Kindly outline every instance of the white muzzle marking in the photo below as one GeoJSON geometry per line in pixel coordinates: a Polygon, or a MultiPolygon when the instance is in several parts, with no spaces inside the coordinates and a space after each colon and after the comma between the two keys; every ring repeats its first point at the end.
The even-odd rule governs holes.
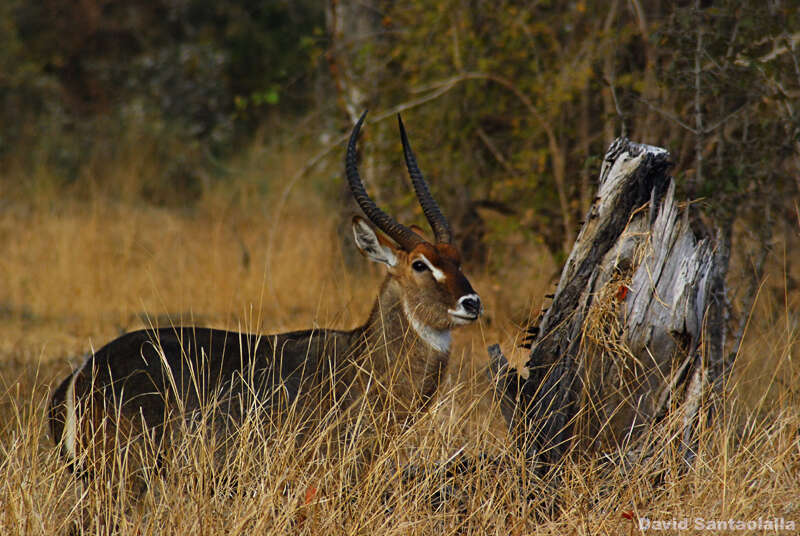
{"type": "Polygon", "coordinates": [[[467,324],[477,319],[483,310],[479,296],[476,294],[469,294],[461,297],[455,309],[448,309],[448,313],[452,321],[457,324],[467,324]],[[471,304],[470,308],[464,307],[467,303],[471,304]]]}

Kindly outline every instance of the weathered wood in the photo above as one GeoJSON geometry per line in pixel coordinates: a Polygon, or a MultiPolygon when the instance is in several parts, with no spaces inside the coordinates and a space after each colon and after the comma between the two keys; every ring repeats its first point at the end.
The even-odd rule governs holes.
{"type": "Polygon", "coordinates": [[[491,365],[489,372],[501,401],[501,409],[515,439],[528,457],[547,466],[562,459],[568,448],[577,445],[600,449],[620,447],[663,418],[667,411],[679,404],[683,412],[684,440],[688,441],[705,391],[720,373],[724,335],[724,275],[727,268],[727,252],[712,245],[713,237],[696,237],[682,208],[676,203],[674,183],[668,174],[670,155],[663,149],[618,139],[609,148],[601,169],[598,193],[563,270],[552,304],[543,316],[527,362],[527,379],[511,368],[496,345],[490,348],[491,365]]]}

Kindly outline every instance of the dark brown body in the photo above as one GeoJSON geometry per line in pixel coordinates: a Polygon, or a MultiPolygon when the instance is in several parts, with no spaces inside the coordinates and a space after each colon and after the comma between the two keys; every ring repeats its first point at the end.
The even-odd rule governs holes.
{"type": "Polygon", "coordinates": [[[229,435],[255,407],[277,420],[290,412],[300,420],[299,425],[306,431],[320,425],[343,431],[347,425],[347,410],[364,408],[358,402],[368,402],[370,410],[388,411],[394,422],[403,425],[427,405],[436,390],[449,353],[432,347],[415,332],[403,310],[400,284],[388,277],[366,325],[352,331],[310,330],[272,335],[258,335],[196,327],[163,328],[130,332],[102,347],[54,390],[49,417],[52,436],[72,462],[87,454],[94,458],[120,446],[120,437],[127,441],[147,436],[154,445],[164,445],[165,434],[175,425],[191,425],[212,410],[212,424],[221,437],[229,435]],[[107,428],[113,424],[113,435],[107,428]]]}
{"type": "Polygon", "coordinates": [[[266,407],[291,404],[300,390],[312,377],[332,375],[333,362],[325,359],[323,347],[350,347],[350,336],[346,333],[324,330],[292,332],[273,337],[196,327],[175,327],[131,332],[107,344],[90,357],[87,363],[63,381],[53,395],[50,417],[51,431],[56,441],[61,438],[68,420],[66,398],[71,395],[76,400],[86,399],[91,391],[102,396],[102,403],[124,419],[158,430],[163,426],[168,414],[177,411],[189,415],[213,402],[219,405],[223,413],[239,419],[242,406],[236,399],[242,392],[241,381],[245,381],[258,392],[266,407]],[[306,360],[297,358],[307,354],[306,360]]]}

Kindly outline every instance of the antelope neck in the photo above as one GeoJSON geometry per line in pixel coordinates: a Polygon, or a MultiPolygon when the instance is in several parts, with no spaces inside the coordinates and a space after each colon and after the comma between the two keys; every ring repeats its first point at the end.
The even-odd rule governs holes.
{"type": "Polygon", "coordinates": [[[393,336],[401,339],[415,335],[424,343],[419,347],[425,347],[435,352],[448,354],[451,346],[451,336],[450,329],[441,330],[433,328],[419,318],[413,309],[405,300],[402,290],[396,281],[388,277],[383,284],[367,324],[376,327],[382,331],[388,330],[395,332],[393,336]]]}
{"type": "Polygon", "coordinates": [[[443,353],[449,353],[451,342],[451,335],[450,330],[437,330],[425,324],[418,319],[410,309],[404,299],[403,306],[404,312],[411,326],[422,341],[434,350],[443,353]]]}

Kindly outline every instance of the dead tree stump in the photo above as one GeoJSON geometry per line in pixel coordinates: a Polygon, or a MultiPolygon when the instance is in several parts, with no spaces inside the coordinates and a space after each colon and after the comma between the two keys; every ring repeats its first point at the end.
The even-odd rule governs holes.
{"type": "Polygon", "coordinates": [[[598,193],[566,263],[551,305],[531,332],[533,336],[526,377],[510,367],[496,344],[489,348],[491,362],[489,373],[501,402],[501,409],[514,439],[539,472],[548,469],[573,448],[626,451],[642,432],[663,421],[666,415],[680,413],[681,433],[677,434],[685,456],[693,456],[692,437],[703,399],[724,373],[725,303],[724,280],[728,262],[727,247],[716,247],[713,236],[697,236],[689,224],[687,209],[676,202],[674,182],[668,173],[672,161],[666,150],[618,138],[609,148],[600,171],[598,193]]]}

